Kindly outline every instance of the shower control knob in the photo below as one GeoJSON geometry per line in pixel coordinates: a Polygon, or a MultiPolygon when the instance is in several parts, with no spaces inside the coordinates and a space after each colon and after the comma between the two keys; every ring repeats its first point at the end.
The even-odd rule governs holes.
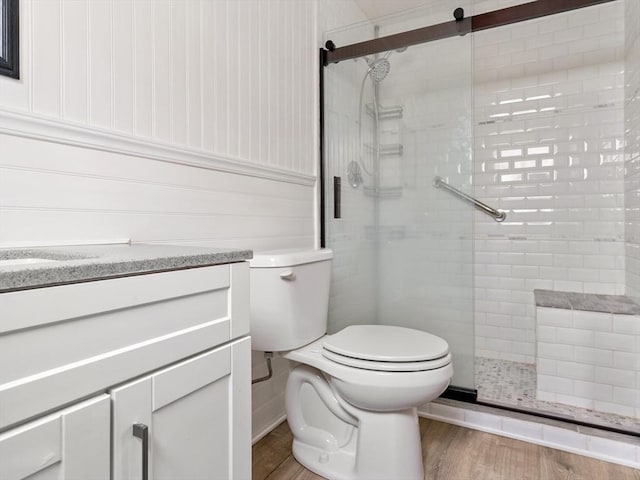
{"type": "Polygon", "coordinates": [[[336,46],[334,42],[330,40],[328,40],[325,44],[325,48],[329,51],[334,51],[336,48],[336,46]]]}
{"type": "Polygon", "coordinates": [[[453,15],[456,21],[459,21],[463,20],[464,16],[464,9],[459,7],[454,10],[453,15]]]}

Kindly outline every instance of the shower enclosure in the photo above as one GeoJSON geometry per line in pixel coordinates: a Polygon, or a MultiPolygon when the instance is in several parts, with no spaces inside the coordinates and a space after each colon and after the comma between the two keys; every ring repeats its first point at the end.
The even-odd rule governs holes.
{"type": "MultiPolygon", "coordinates": [[[[625,267],[625,226],[635,228],[625,191],[637,188],[624,173],[625,111],[627,115],[627,135],[638,131],[638,115],[628,115],[639,83],[633,53],[638,33],[636,6],[622,0],[557,2],[505,0],[500,2],[463,0],[432,2],[418,9],[326,33],[327,49],[323,51],[323,200],[322,243],[335,251],[329,321],[330,333],[352,324],[378,323],[422,329],[446,339],[452,351],[455,374],[446,396],[597,425],[614,430],[640,432],[638,313],[633,307],[636,294],[634,268],[625,267]]],[[[627,152],[627,159],[638,159],[636,150],[627,152]]]]}
{"type": "MultiPolygon", "coordinates": [[[[463,202],[453,201],[448,193],[433,186],[434,179],[440,177],[457,188],[470,191],[472,173],[471,88],[471,35],[381,52],[332,65],[325,70],[325,102],[326,176],[329,186],[326,207],[327,245],[335,250],[335,266],[329,328],[336,330],[353,323],[378,323],[423,329],[448,339],[456,366],[453,385],[474,389],[473,367],[472,212],[463,202]],[[334,219],[334,196],[333,177],[340,177],[340,219],[334,219]],[[444,47],[450,54],[439,54],[444,47]]],[[[383,37],[399,25],[379,22],[374,33],[383,37]]],[[[452,14],[442,9],[443,19],[452,14]]]]}

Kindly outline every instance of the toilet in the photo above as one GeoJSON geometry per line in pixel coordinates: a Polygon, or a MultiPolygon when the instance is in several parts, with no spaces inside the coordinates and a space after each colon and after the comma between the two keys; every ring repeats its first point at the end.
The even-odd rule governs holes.
{"type": "Polygon", "coordinates": [[[286,389],[286,415],[294,439],[292,449],[294,457],[309,470],[330,480],[423,480],[422,449],[416,407],[432,400],[446,389],[453,374],[451,356],[446,340],[422,331],[394,326],[376,325],[353,325],[331,335],[326,335],[332,251],[328,249],[314,250],[284,250],[256,253],[250,263],[251,300],[250,305],[252,350],[276,352],[297,364],[289,374],[286,389]]]}

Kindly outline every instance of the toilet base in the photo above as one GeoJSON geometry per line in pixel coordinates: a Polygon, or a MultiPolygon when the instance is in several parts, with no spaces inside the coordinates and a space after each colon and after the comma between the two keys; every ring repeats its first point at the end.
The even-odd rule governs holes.
{"type": "Polygon", "coordinates": [[[416,407],[403,406],[390,411],[389,405],[420,405],[434,399],[445,389],[452,374],[451,364],[436,370],[403,373],[372,372],[341,365],[323,358],[319,345],[315,344],[287,353],[286,358],[302,363],[290,372],[286,388],[286,409],[288,421],[294,438],[293,455],[299,462],[313,472],[330,480],[422,480],[424,476],[421,439],[416,407]],[[350,397],[362,401],[363,396],[369,403],[363,407],[349,402],[341,393],[347,386],[350,397]],[[380,408],[367,408],[372,403],[380,408]],[[370,392],[374,393],[362,395],[363,391],[370,392]]]}
{"type": "Polygon", "coordinates": [[[312,472],[331,480],[422,480],[424,476],[422,450],[417,413],[417,409],[413,408],[398,412],[374,412],[362,411],[358,412],[359,425],[353,437],[356,442],[338,450],[330,450],[310,445],[294,439],[292,450],[296,460],[312,472]]]}
{"type": "Polygon", "coordinates": [[[342,451],[328,452],[320,448],[311,446],[298,441],[294,439],[292,447],[292,452],[295,459],[306,468],[316,474],[331,480],[352,480],[357,477],[352,476],[355,466],[355,454],[342,451]]]}

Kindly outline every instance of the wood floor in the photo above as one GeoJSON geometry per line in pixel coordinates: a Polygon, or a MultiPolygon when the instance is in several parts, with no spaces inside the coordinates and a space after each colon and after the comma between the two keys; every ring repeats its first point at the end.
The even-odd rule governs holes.
{"type": "MultiPolygon", "coordinates": [[[[503,437],[427,419],[420,418],[426,480],[640,480],[640,470],[633,469],[503,437]]],[[[316,475],[302,467],[291,455],[292,436],[285,421],[253,447],[253,480],[322,480],[321,476],[316,475]]]]}

